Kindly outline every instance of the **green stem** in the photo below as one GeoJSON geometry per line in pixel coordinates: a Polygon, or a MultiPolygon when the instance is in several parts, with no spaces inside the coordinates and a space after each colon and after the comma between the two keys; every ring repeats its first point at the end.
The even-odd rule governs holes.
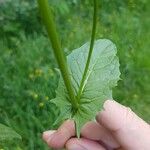
{"type": "Polygon", "coordinates": [[[78,103],[79,101],[80,103],[80,98],[83,90],[85,81],[89,66],[92,53],[93,50],[95,37],[96,31],[97,16],[97,0],[93,0],[94,2],[94,7],[93,20],[93,24],[91,38],[90,46],[87,60],[86,64],[82,78],[79,89],[77,96],[78,103]]]}
{"type": "Polygon", "coordinates": [[[43,21],[48,33],[48,35],[52,45],[55,57],[57,61],[62,74],[63,79],[68,92],[70,98],[70,102],[71,102],[73,107],[76,109],[78,108],[78,104],[76,100],[74,92],[71,81],[69,74],[69,71],[67,65],[66,59],[63,51],[61,47],[60,41],[57,34],[56,25],[55,26],[54,22],[51,10],[50,11],[48,0],[38,0],[39,7],[42,17],[43,21]]]}

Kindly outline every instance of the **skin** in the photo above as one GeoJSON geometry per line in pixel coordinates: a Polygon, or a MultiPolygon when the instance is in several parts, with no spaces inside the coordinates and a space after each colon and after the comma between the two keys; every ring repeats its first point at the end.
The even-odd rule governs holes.
{"type": "Polygon", "coordinates": [[[150,125],[137,116],[131,109],[122,105],[118,103],[113,100],[107,100],[104,104],[104,110],[98,113],[96,117],[96,121],[91,121],[84,125],[81,132],[81,138],[79,139],[78,140],[75,136],[75,128],[74,123],[71,119],[66,121],[56,130],[45,131],[43,134],[43,138],[46,143],[51,147],[55,149],[60,149],[65,148],[68,150],[150,150],[150,125]]]}

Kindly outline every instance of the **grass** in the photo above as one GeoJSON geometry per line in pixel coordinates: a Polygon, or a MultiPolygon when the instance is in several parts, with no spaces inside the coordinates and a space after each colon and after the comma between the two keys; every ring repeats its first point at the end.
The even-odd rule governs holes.
{"type": "MultiPolygon", "coordinates": [[[[12,127],[14,129],[23,137],[22,143],[15,149],[32,150],[36,149],[43,150],[47,150],[48,148],[41,139],[41,133],[45,130],[53,128],[52,124],[57,116],[58,112],[56,108],[48,102],[49,100],[55,96],[55,88],[57,87],[58,75],[56,70],[57,66],[47,37],[41,26],[41,33],[32,32],[32,34],[26,33],[23,29],[19,30],[19,36],[15,36],[11,34],[6,33],[1,37],[0,46],[0,122],[12,127]]],[[[150,20],[148,16],[148,10],[149,2],[147,1],[141,2],[140,0],[136,2],[128,1],[129,3],[125,5],[112,3],[108,4],[103,1],[104,8],[101,8],[99,15],[97,38],[110,38],[117,46],[121,65],[120,67],[122,74],[118,86],[114,90],[114,99],[125,105],[130,107],[139,115],[144,119],[149,122],[150,110],[150,93],[149,95],[150,87],[150,61],[149,59],[150,53],[149,49],[150,45],[150,32],[149,28],[150,20]]],[[[92,14],[87,13],[93,8],[89,4],[85,4],[85,8],[81,5],[76,5],[72,8],[70,4],[68,5],[69,11],[64,4],[63,9],[71,12],[62,13],[60,17],[57,17],[57,23],[62,41],[62,46],[66,54],[70,53],[75,48],[90,40],[91,28],[92,23],[91,20],[92,14]]]]}

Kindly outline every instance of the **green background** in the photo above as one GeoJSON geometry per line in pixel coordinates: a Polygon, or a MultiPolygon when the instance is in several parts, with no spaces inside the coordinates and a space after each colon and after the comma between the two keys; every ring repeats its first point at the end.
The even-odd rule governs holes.
{"type": "MultiPolygon", "coordinates": [[[[57,86],[58,78],[58,74],[56,70],[57,65],[52,52],[51,46],[46,33],[42,25],[36,1],[26,0],[1,0],[0,3],[0,82],[0,122],[11,127],[21,135],[23,139],[23,141],[13,148],[17,150],[47,150],[48,148],[41,139],[41,133],[45,130],[53,128],[52,124],[58,115],[58,110],[51,104],[49,102],[51,98],[55,97],[55,90],[57,86]]],[[[96,36],[96,38],[107,38],[112,40],[116,45],[118,49],[118,55],[120,59],[121,80],[119,81],[118,86],[114,90],[114,99],[123,104],[130,107],[140,116],[144,119],[149,122],[150,112],[150,31],[149,27],[150,21],[149,14],[150,2],[147,0],[124,0],[120,1],[110,0],[101,0],[99,3],[98,26],[96,36]]],[[[53,11],[57,25],[57,27],[61,40],[62,46],[67,56],[73,49],[79,47],[90,39],[92,23],[92,15],[93,5],[90,0],[50,0],[51,7],[53,11]]]]}

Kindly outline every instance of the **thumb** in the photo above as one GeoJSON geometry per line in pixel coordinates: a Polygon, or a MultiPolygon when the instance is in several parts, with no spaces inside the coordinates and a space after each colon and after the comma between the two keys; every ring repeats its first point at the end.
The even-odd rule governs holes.
{"type": "Polygon", "coordinates": [[[144,121],[140,118],[133,112],[132,113],[131,109],[124,106],[112,100],[107,100],[104,105],[104,110],[97,115],[97,122],[101,124],[109,130],[111,131],[115,139],[119,142],[122,147],[122,148],[130,150],[149,150],[150,148],[150,126],[144,121]]]}

